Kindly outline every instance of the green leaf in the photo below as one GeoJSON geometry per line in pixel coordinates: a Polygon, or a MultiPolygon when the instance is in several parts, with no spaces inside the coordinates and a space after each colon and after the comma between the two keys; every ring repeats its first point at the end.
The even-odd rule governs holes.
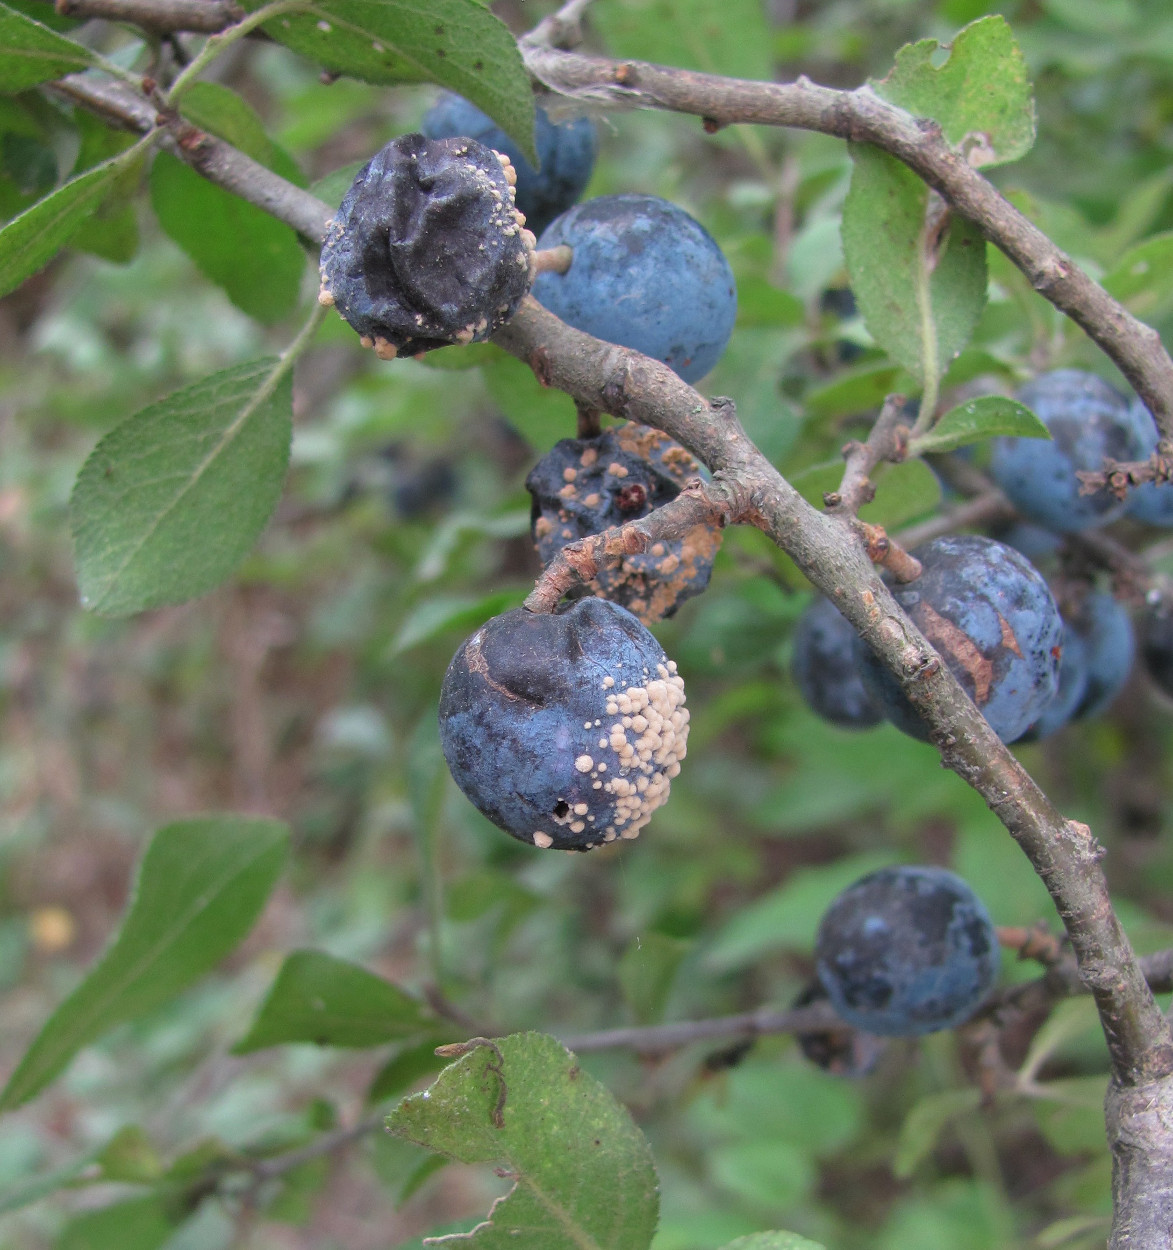
{"type": "Polygon", "coordinates": [[[59,1075],[78,1051],[120,1023],[135,1019],[159,1007],[208,972],[244,938],[259,914],[281,870],[288,834],[285,825],[277,821],[227,815],[197,818],[166,825],[156,833],[143,858],[128,913],[116,939],[83,981],[52,1015],[19,1064],[0,1097],[0,1111],[26,1103],[59,1075]]]}
{"type": "Polygon", "coordinates": [[[6,295],[43,267],[68,243],[81,226],[102,204],[114,188],[128,158],[124,154],[106,162],[73,179],[29,208],[0,229],[0,296],[6,295]]]}
{"type": "Polygon", "coordinates": [[[198,80],[183,94],[180,108],[182,115],[200,128],[224,140],[287,180],[299,186],[305,186],[305,178],[294,158],[270,137],[261,118],[241,96],[221,84],[198,80]]]}
{"type": "MultiPolygon", "coordinates": [[[[139,236],[136,211],[132,202],[141,185],[142,161],[130,160],[119,173],[111,192],[93,214],[84,221],[71,239],[71,246],[115,263],[128,263],[137,252],[139,236]]],[[[80,172],[118,155],[134,144],[136,136],[114,129],[90,114],[77,110],[74,121],[82,137],[76,167],[80,172]]]]}
{"type": "Polygon", "coordinates": [[[196,597],[222,582],[244,557],[268,521],[281,493],[291,437],[292,399],[288,372],[273,381],[278,361],[263,359],[217,373],[138,412],[102,438],[81,470],[71,500],[76,567],[83,606],[104,615],[123,615],[196,597]]]}
{"type": "Polygon", "coordinates": [[[65,1226],[55,1244],[55,1250],[157,1250],[175,1231],[175,1224],[162,1195],[152,1194],[114,1203],[76,1217],[65,1226]]]}
{"type": "Polygon", "coordinates": [[[545,452],[563,437],[573,437],[575,430],[575,411],[573,401],[563,392],[551,387],[543,387],[531,369],[524,363],[498,349],[492,359],[482,364],[483,376],[490,395],[505,418],[537,452],[545,452]]]}
{"type": "Polygon", "coordinates": [[[648,1143],[620,1103],[553,1038],[528,1032],[477,1045],[445,1070],[425,1094],[408,1097],[386,1119],[390,1132],[461,1162],[503,1164],[516,1179],[512,1191],[494,1205],[488,1219],[459,1243],[495,1250],[646,1250],[655,1230],[658,1211],[657,1180],[648,1143]]]}
{"type": "Polygon", "coordinates": [[[264,324],[272,324],[287,316],[296,306],[307,259],[295,231],[257,207],[206,180],[181,161],[167,153],[159,153],[152,166],[150,180],[152,205],[164,230],[209,280],[222,288],[237,307],[264,324]]]}
{"type": "MultiPolygon", "coordinates": [[[[312,0],[304,9],[272,19],[262,27],[269,36],[328,69],[377,84],[435,82],[458,93],[493,118],[520,146],[535,166],[533,94],[515,39],[505,25],[476,0],[429,0],[424,6],[412,0],[312,0]]],[[[257,11],[266,0],[244,0],[245,9],[257,11]]]]}
{"type": "Polygon", "coordinates": [[[241,1055],[276,1045],[301,1042],[340,1047],[369,1047],[418,1034],[435,1023],[418,1001],[393,984],[358,965],[316,950],[293,951],[286,959],[247,1035],[232,1050],[241,1055]]]}
{"type": "Polygon", "coordinates": [[[803,397],[803,407],[813,416],[825,419],[855,415],[879,408],[888,394],[902,391],[899,379],[903,376],[900,370],[885,361],[869,363],[839,374],[834,381],[812,389],[803,397]]]}
{"type": "Polygon", "coordinates": [[[116,1133],[96,1157],[105,1181],[143,1184],[155,1181],[164,1172],[161,1160],[143,1129],[135,1125],[126,1125],[116,1133]]]}
{"type": "Polygon", "coordinates": [[[709,0],[611,0],[592,9],[590,22],[599,29],[611,54],[620,58],[652,61],[683,68],[753,79],[770,79],[773,71],[771,41],[772,34],[761,0],[724,0],[718,5],[709,0]]]}
{"type": "Polygon", "coordinates": [[[943,1091],[926,1096],[914,1105],[903,1121],[893,1163],[893,1170],[897,1178],[905,1180],[912,1176],[920,1164],[934,1148],[938,1139],[950,1121],[976,1109],[981,1103],[981,1092],[975,1086],[943,1091]]]}
{"type": "Polygon", "coordinates": [[[851,144],[854,170],[843,212],[842,233],[844,252],[855,297],[868,329],[877,343],[919,380],[942,377],[948,365],[967,343],[986,302],[985,241],[974,224],[947,213],[919,177],[896,159],[867,144],[851,144]]]}
{"type": "Polygon", "coordinates": [[[91,50],[0,2],[0,94],[16,94],[33,86],[98,64],[100,59],[91,50]]]}
{"type": "Polygon", "coordinates": [[[725,1245],[721,1250],[825,1250],[825,1246],[794,1233],[781,1231],[771,1231],[751,1234],[737,1239],[725,1245]]]}
{"type": "Polygon", "coordinates": [[[879,95],[908,112],[938,121],[948,142],[963,153],[970,164],[976,167],[1000,164],[1020,159],[1034,143],[1036,120],[1032,90],[1022,52],[1003,16],[990,14],[966,26],[949,45],[930,38],[903,47],[897,52],[895,65],[886,78],[869,83],[879,95]],[[950,53],[942,64],[934,64],[943,48],[950,53]]]}
{"type": "Polygon", "coordinates": [[[618,977],[625,1001],[636,1023],[647,1024],[661,1019],[681,962],[689,949],[689,944],[653,931],[642,935],[630,943],[618,965],[618,977]]]}
{"type": "Polygon", "coordinates": [[[513,590],[496,591],[486,596],[444,595],[427,599],[414,606],[408,613],[387,652],[388,659],[450,631],[470,631],[491,617],[520,605],[528,593],[527,587],[513,590]]]}
{"type": "Polygon", "coordinates": [[[964,403],[945,413],[927,433],[912,440],[909,450],[915,455],[948,451],[990,437],[1001,435],[1050,439],[1052,434],[1030,409],[1013,400],[999,396],[987,396],[964,403]]]}
{"type": "Polygon", "coordinates": [[[898,464],[881,464],[871,476],[876,489],[875,501],[860,508],[859,513],[861,520],[893,529],[934,512],[941,501],[941,487],[938,478],[924,462],[918,459],[910,459],[898,464]]]}
{"type": "Polygon", "coordinates": [[[444,1066],[445,1061],[435,1054],[435,1048],[448,1038],[437,1035],[419,1042],[400,1047],[376,1074],[366,1094],[368,1104],[377,1104],[399,1095],[422,1078],[433,1074],[444,1066]]]}
{"type": "Polygon", "coordinates": [[[1162,316],[1173,306],[1173,232],[1167,232],[1149,238],[1129,249],[1103,279],[1103,287],[1138,316],[1153,319],[1162,316]]]}

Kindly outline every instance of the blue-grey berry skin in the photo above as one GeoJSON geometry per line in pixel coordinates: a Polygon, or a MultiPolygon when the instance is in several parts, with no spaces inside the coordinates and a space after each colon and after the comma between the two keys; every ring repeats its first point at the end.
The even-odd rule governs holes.
{"type": "MultiPolygon", "coordinates": [[[[937,651],[1003,742],[1016,741],[1042,714],[1057,690],[1064,622],[1045,579],[1018,551],[977,534],[936,538],[913,550],[924,569],[919,579],[892,588],[893,595],[937,651]]],[[[862,643],[856,643],[862,677],[888,717],[903,733],[928,741],[928,727],[903,693],[899,683],[862,643]]]]}
{"type": "Polygon", "coordinates": [[[822,917],[816,941],[816,970],[835,1008],[845,1021],[866,1032],[889,1036],[911,1036],[957,1027],[974,1014],[994,984],[1000,962],[996,932],[986,909],[967,883],[948,871],[933,867],[892,867],[869,874],[841,893],[822,917]]]}
{"type": "Polygon", "coordinates": [[[855,645],[856,631],[828,598],[817,596],[803,613],[794,629],[791,674],[805,703],[815,714],[832,724],[845,729],[868,729],[878,724],[885,718],[881,709],[860,675],[855,645]]]}
{"type": "Polygon", "coordinates": [[[1020,388],[1016,398],[1032,409],[1051,433],[1052,440],[1001,437],[993,440],[991,474],[1023,515],[1057,532],[1073,532],[1105,524],[1124,513],[1124,503],[1107,490],[1081,496],[1077,471],[1101,471],[1106,458],[1128,462],[1140,458],[1141,446],[1136,422],[1129,411],[1128,401],[1117,390],[1094,375],[1080,370],[1066,369],[1043,374],[1020,388]]]}
{"type": "Polygon", "coordinates": [[[1074,714],[1075,719],[1091,718],[1106,710],[1120,692],[1130,674],[1136,653],[1135,633],[1127,610],[1109,593],[1093,590],[1072,615],[1072,624],[1084,639],[1087,655],[1088,683],[1074,714]]]}
{"type": "Polygon", "coordinates": [[[1016,741],[1024,743],[1046,739],[1069,723],[1075,716],[1088,688],[1089,679],[1088,662],[1088,649],[1080,633],[1065,621],[1065,627],[1057,691],[1037,721],[1016,741]]]}
{"type": "Polygon", "coordinates": [[[452,776],[466,796],[486,817],[518,839],[542,848],[586,850],[618,838],[634,839],[666,798],[685,754],[688,725],[682,680],[654,637],[630,612],[607,600],[585,597],[557,614],[536,614],[517,609],[492,619],[459,647],[442,684],[439,713],[442,748],[452,776]]]}
{"type": "Polygon", "coordinates": [[[533,238],[520,221],[513,202],[513,190],[497,153],[469,139],[430,140],[419,134],[407,134],[389,143],[360,170],[329,226],[321,254],[321,302],[333,305],[369,346],[384,358],[415,355],[441,346],[485,339],[513,315],[532,283],[533,238]]]}
{"type": "Polygon", "coordinates": [[[703,227],[684,210],[659,197],[625,194],[599,197],[580,204],[556,219],[540,236],[539,247],[546,250],[565,243],[573,249],[573,259],[566,273],[540,273],[532,294],[552,312],[577,329],[662,361],[687,382],[697,381],[714,367],[729,341],[736,315],[736,288],[732,271],[718,245],[703,227]]]}
{"type": "MultiPolygon", "coordinates": [[[[532,534],[540,559],[546,565],[569,543],[644,517],[676,497],[687,480],[703,472],[700,465],[685,449],[659,431],[629,421],[594,438],[561,440],[538,462],[525,481],[532,498],[532,534]]],[[[721,543],[722,530],[699,524],[678,539],[653,543],[646,552],[624,556],[619,562],[606,564],[586,587],[587,591],[620,603],[646,624],[671,616],[682,602],[704,591],[709,584],[714,556],[721,543]]]]}
{"type": "Polygon", "coordinates": [[[597,128],[590,118],[578,118],[555,124],[540,105],[536,107],[535,140],[540,168],[535,169],[515,142],[483,112],[459,96],[446,93],[427,112],[421,126],[424,134],[433,139],[452,138],[464,135],[509,157],[517,172],[516,203],[531,230],[538,234],[557,216],[579,200],[591,177],[597,153],[597,128]]]}
{"type": "MultiPolygon", "coordinates": [[[[1173,483],[1156,483],[1148,482],[1130,491],[1127,498],[1125,508],[1126,514],[1136,520],[1154,526],[1173,527],[1173,483]]],[[[1139,397],[1134,397],[1130,407],[1130,414],[1136,426],[1141,443],[1141,448],[1138,459],[1146,459],[1156,450],[1159,439],[1159,434],[1151,415],[1139,397]]]]}

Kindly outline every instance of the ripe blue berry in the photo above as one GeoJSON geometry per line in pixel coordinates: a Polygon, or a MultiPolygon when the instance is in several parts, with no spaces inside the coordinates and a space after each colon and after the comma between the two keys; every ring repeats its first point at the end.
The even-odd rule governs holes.
{"type": "Polygon", "coordinates": [[[424,116],[421,129],[431,140],[467,136],[509,157],[517,172],[516,203],[531,230],[539,234],[554,218],[577,202],[590,180],[597,152],[597,134],[594,122],[585,117],[555,124],[540,105],[536,108],[535,142],[541,169],[535,170],[516,143],[484,113],[460,96],[445,93],[424,116]]]}
{"type": "Polygon", "coordinates": [[[668,796],[670,780],[676,776],[685,753],[688,724],[682,680],[650,632],[624,608],[603,599],[584,598],[557,614],[534,614],[520,608],[491,619],[458,649],[443,680],[439,713],[442,749],[453,777],[466,796],[488,818],[515,837],[538,847],[583,850],[620,838],[634,838],[668,796]]]}
{"type": "MultiPolygon", "coordinates": [[[[1015,741],[1038,719],[1057,690],[1063,623],[1046,581],[1020,553],[996,541],[973,534],[936,538],[913,551],[924,567],[920,578],[891,589],[896,599],[935,648],[1003,742],[1015,741]]],[[[927,727],[894,678],[863,644],[856,643],[862,676],[891,722],[908,735],[927,741],[927,727]]]]}
{"type": "Polygon", "coordinates": [[[1131,671],[1136,651],[1135,635],[1128,612],[1113,596],[1101,591],[1092,591],[1071,615],[1071,624],[1083,639],[1086,647],[1088,680],[1084,694],[1073,714],[1073,720],[1094,717],[1107,709],[1123,687],[1131,671]]]}
{"type": "MultiPolygon", "coordinates": [[[[688,452],[661,432],[630,422],[590,439],[563,439],[533,468],[525,483],[533,499],[532,532],[540,559],[546,564],[569,543],[643,517],[676,497],[687,480],[703,470],[688,452]]],[[[722,539],[721,531],[699,524],[678,540],[654,543],[646,552],[623,557],[619,563],[604,567],[587,586],[587,591],[620,603],[646,624],[673,615],[680,603],[706,589],[710,579],[713,559],[722,539]]]]}
{"type": "Polygon", "coordinates": [[[956,1027],[973,1015],[994,984],[999,964],[997,936],[985,907],[962,878],[935,867],[891,867],[867,875],[837,896],[822,919],[816,941],[817,972],[837,1012],[849,1023],[862,1030],[879,1035],[910,1036],[956,1027]]]}
{"type": "Polygon", "coordinates": [[[800,617],[793,634],[792,676],[805,702],[817,715],[840,728],[864,730],[883,721],[883,713],[860,675],[855,644],[856,632],[830,600],[818,595],[800,617]]]}
{"type": "Polygon", "coordinates": [[[331,304],[381,358],[415,355],[444,345],[484,339],[512,316],[532,282],[533,238],[518,218],[505,168],[495,152],[465,138],[433,141],[411,133],[390,142],[361,169],[329,227],[321,255],[321,302],[331,304]]]}
{"type": "Polygon", "coordinates": [[[1068,368],[1044,374],[1022,387],[1016,397],[1035,412],[1051,433],[1052,440],[1004,437],[993,440],[991,474],[1023,515],[1057,532],[1072,532],[1107,523],[1123,513],[1125,504],[1107,490],[1081,496],[1077,471],[1101,471],[1106,457],[1122,461],[1136,460],[1143,455],[1137,423],[1124,396],[1093,374],[1068,368]]]}
{"type": "Polygon", "coordinates": [[[1065,622],[1061,659],[1056,693],[1039,718],[1017,741],[1024,743],[1043,740],[1068,724],[1075,716],[1088,688],[1088,648],[1081,635],[1069,622],[1065,622]]]}
{"type": "Polygon", "coordinates": [[[567,273],[540,273],[532,292],[543,305],[573,327],[664,362],[688,383],[698,380],[714,367],[727,345],[736,317],[736,289],[732,272],[720,248],[704,228],[684,210],[658,197],[624,194],[595,198],[573,208],[555,220],[541,235],[539,246],[544,250],[567,243],[574,251],[567,273]]]}

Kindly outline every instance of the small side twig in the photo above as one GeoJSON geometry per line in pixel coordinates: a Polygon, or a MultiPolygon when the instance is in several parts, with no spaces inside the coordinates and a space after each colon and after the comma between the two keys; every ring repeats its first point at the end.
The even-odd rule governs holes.
{"type": "Polygon", "coordinates": [[[1080,495],[1093,495],[1108,489],[1117,499],[1124,499],[1132,488],[1148,483],[1164,484],[1173,481],[1173,457],[1161,454],[1158,449],[1147,460],[1122,462],[1106,457],[1103,469],[1098,471],[1077,471],[1076,475],[1080,482],[1080,495]]]}
{"type": "Polygon", "coordinates": [[[677,497],[642,518],[566,545],[547,565],[523,606],[530,612],[552,613],[564,595],[573,588],[591,581],[603,566],[626,556],[645,552],[653,543],[674,541],[701,525],[719,528],[742,519],[742,510],[734,501],[736,492],[715,479],[708,483],[697,477],[686,483],[677,497]]]}

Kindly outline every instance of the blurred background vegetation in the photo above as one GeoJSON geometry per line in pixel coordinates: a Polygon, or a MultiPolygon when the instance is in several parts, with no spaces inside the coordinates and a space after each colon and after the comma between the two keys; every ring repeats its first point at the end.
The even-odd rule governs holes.
{"type": "MultiPolygon", "coordinates": [[[[312,945],[412,986],[435,985],[479,1026],[563,1032],[790,1004],[810,978],[812,934],[827,900],[866,869],[898,859],[946,864],[968,878],[1000,924],[1058,923],[1029,866],[979,798],[939,766],[935,751],[887,728],[852,736],[823,725],[801,706],[787,672],[789,630],[809,598],[795,569],[755,531],[729,533],[709,592],[655,631],[686,677],[693,723],[688,760],[668,803],[639,842],[576,856],[534,853],[488,825],[446,779],[434,725],[439,682],[456,644],[487,616],[520,602],[536,575],[524,478],[539,452],[574,432],[574,406],[494,348],[382,365],[333,317],[297,370],[293,464],[281,509],[238,577],[204,600],[118,622],[80,611],[68,539],[67,496],[80,465],[101,432],[164,392],[289,342],[317,285],[310,262],[262,289],[209,282],[177,243],[207,206],[163,207],[162,177],[151,188],[167,231],[136,187],[63,258],[0,304],[0,1071],[6,1073],[117,927],[135,861],[152,829],[179,814],[226,809],[280,815],[295,831],[291,866],[250,941],[216,974],[149,1019],[117,1030],[0,1130],[0,1243],[21,1250],[129,1245],[127,1227],[103,1231],[100,1209],[135,1186],[83,1186],[19,1207],[33,1179],[86,1159],[116,1136],[147,1176],[211,1138],[239,1147],[291,1148],[359,1114],[387,1054],[286,1046],[239,1058],[229,1053],[289,949],[312,945]]],[[[973,1049],[951,1034],[888,1047],[869,1078],[853,1081],[820,1071],[785,1037],[732,1057],[698,1046],[650,1063],[616,1050],[583,1059],[628,1105],[653,1142],[664,1198],[657,1250],[703,1250],[760,1227],[789,1226],[843,1250],[1102,1245],[1110,1206],[1101,1106],[1107,1060],[1090,1003],[1068,1005],[1033,1043],[1042,1092],[976,1108],[973,1049]]],[[[1173,229],[1173,15],[1165,0],[936,0],[597,0],[589,35],[600,50],[733,73],[853,86],[888,69],[898,46],[1001,11],[1022,45],[1037,92],[1040,137],[1032,154],[997,179],[1058,243],[1102,275],[1136,242],[1173,229]]],[[[740,321],[728,354],[702,389],[735,397],[745,426],[775,463],[818,497],[838,448],[903,380],[850,314],[837,229],[850,161],[838,140],[759,128],[706,135],[696,119],[638,112],[601,121],[601,156],[589,193],[649,191],[684,205],[718,238],[739,277],[740,321]]],[[[483,1169],[419,1170],[424,1152],[376,1135],[293,1173],[250,1205],[204,1202],[167,1247],[394,1247],[451,1220],[481,1216],[503,1183],[483,1169]]],[[[1112,713],[1021,754],[1063,809],[1095,828],[1123,919],[1142,951],[1173,944],[1170,712],[1137,676],[1112,713]]],[[[355,167],[390,137],[416,127],[434,92],[330,82],[283,48],[251,41],[217,63],[215,77],[251,103],[307,183],[337,202],[355,167]]],[[[945,387],[1012,385],[1042,368],[1071,363],[1114,376],[1100,355],[993,252],[990,307],[945,387]]],[[[0,212],[9,217],[102,152],[103,130],[30,93],[0,101],[0,212]]],[[[883,483],[874,515],[895,529],[940,507],[938,481],[919,464],[883,483]]],[[[1138,310],[1173,339],[1173,280],[1138,310]]],[[[505,0],[492,7],[520,33],[552,6],[505,0]]],[[[86,34],[115,54],[130,34],[101,26],[86,34]]],[[[1007,1037],[1003,1048],[1018,1063],[1029,1038],[1007,1037]]]]}

